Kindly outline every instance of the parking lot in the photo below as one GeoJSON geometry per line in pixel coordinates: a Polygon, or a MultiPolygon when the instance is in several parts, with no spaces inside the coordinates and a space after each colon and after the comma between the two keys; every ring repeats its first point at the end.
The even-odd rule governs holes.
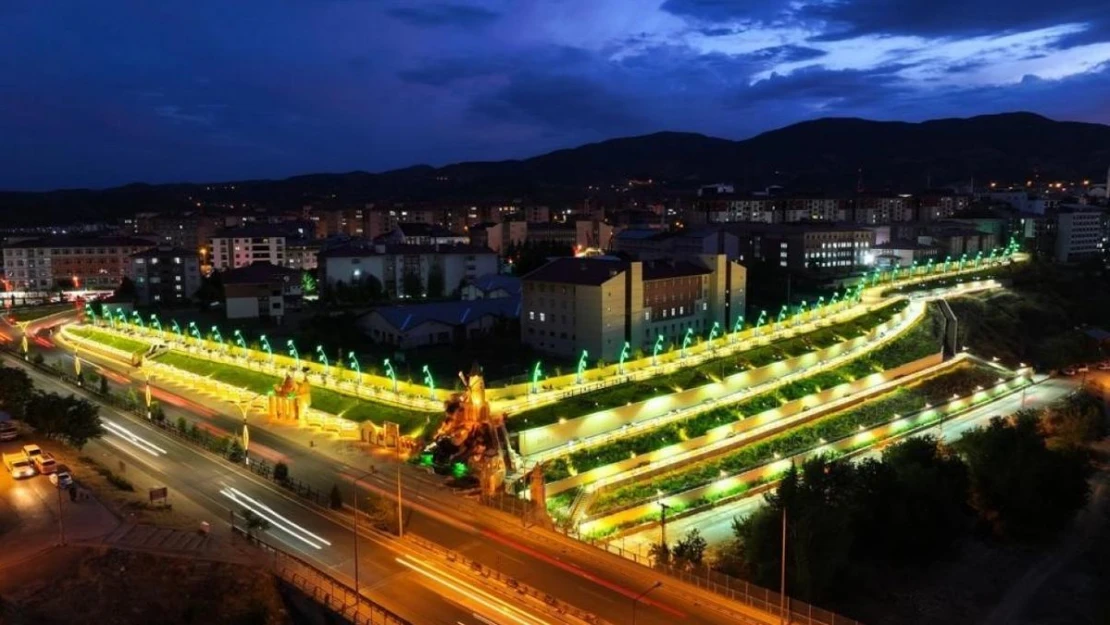
{"type": "MultiPolygon", "coordinates": [[[[94,539],[107,534],[119,524],[117,518],[94,498],[83,492],[78,501],[72,501],[67,491],[53,485],[45,474],[16,480],[5,467],[0,473],[0,570],[33,556],[38,552],[62,542],[62,530],[65,535],[65,542],[79,542],[94,539]]],[[[41,444],[45,450],[53,450],[53,444],[21,439],[0,443],[0,452],[7,454],[20,453],[22,445],[32,442],[41,444]]]]}

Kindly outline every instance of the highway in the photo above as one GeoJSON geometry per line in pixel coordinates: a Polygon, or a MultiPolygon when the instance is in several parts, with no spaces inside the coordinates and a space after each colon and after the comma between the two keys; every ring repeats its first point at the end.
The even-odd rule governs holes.
{"type": "MultiPolygon", "coordinates": [[[[662,577],[631,563],[613,564],[611,555],[546,532],[523,531],[518,520],[445,491],[440,480],[406,465],[402,479],[406,502],[406,530],[455,551],[616,624],[628,621],[633,598],[662,577]]],[[[102,406],[102,415],[164,451],[151,453],[114,431],[90,448],[128,458],[143,465],[175,491],[203,506],[213,517],[210,522],[226,524],[230,509],[267,506],[279,521],[269,534],[286,548],[345,579],[353,579],[351,530],[329,515],[301,503],[280,488],[175,439],[135,417],[102,406]]],[[[325,491],[337,483],[349,502],[356,481],[373,465],[378,471],[363,478],[358,487],[392,495],[396,463],[385,457],[358,454],[341,462],[290,438],[298,433],[285,426],[261,427],[262,418],[252,417],[250,452],[271,462],[278,460],[288,463],[291,475],[325,491]]],[[[472,607],[484,608],[489,602],[468,601],[465,609],[443,597],[453,593],[395,562],[396,553],[370,539],[361,544],[360,575],[365,595],[417,623],[475,623],[472,607]]],[[[758,622],[739,619],[706,602],[694,601],[683,586],[665,584],[639,603],[637,622],[646,624],[758,622]]],[[[227,405],[200,397],[185,398],[180,393],[156,390],[171,423],[181,416],[216,433],[238,432],[243,420],[220,410],[227,405]]],[[[34,383],[45,389],[69,394],[72,389],[33,370],[34,383]]],[[[32,345],[72,367],[72,357],[62,350],[40,343],[32,345]]],[[[83,352],[85,366],[120,366],[83,352]]],[[[120,372],[108,372],[113,385],[134,383],[120,372]]],[[[497,623],[503,616],[481,614],[497,623]]]]}
{"type": "MultiPolygon", "coordinates": [[[[734,519],[746,517],[763,504],[763,495],[753,495],[719,507],[668,522],[667,526],[668,540],[672,542],[696,527],[711,546],[720,545],[734,538],[732,527],[734,519]]],[[[917,436],[929,435],[950,442],[956,440],[969,430],[982,426],[994,416],[1011,414],[1022,408],[1022,392],[1017,392],[985,405],[976,408],[960,416],[912,435],[917,436]]],[[[1028,389],[1025,394],[1025,407],[1040,407],[1058,400],[1077,388],[1077,380],[1072,378],[1050,378],[1028,389]]],[[[660,541],[660,528],[656,525],[640,532],[616,539],[613,543],[626,549],[645,554],[652,543],[660,541]]],[[[882,453],[876,449],[854,457],[855,460],[878,457],[882,453]]]]}

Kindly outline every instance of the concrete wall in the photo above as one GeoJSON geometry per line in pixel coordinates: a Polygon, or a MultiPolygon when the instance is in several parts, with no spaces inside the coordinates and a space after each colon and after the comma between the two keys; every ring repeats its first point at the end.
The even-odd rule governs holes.
{"type": "Polygon", "coordinates": [[[762,412],[714,429],[704,435],[639,456],[590,470],[549,484],[546,491],[549,496],[580,486],[604,480],[609,487],[616,483],[612,478],[642,466],[652,470],[636,473],[636,480],[645,479],[651,475],[674,470],[678,464],[699,459],[703,456],[714,455],[754,443],[758,440],[801,425],[802,423],[846,408],[836,405],[824,408],[825,404],[863,393],[884,392],[890,390],[889,383],[943,363],[941,352],[937,353],[886,371],[880,372],[785,403],[778,408],[762,412]],[[800,420],[793,418],[814,407],[822,408],[800,420]]]}
{"type": "Polygon", "coordinates": [[[524,431],[519,434],[519,452],[525,456],[561,446],[574,439],[583,439],[598,435],[622,426],[658,417],[675,408],[693,405],[770,381],[796,370],[812,366],[872,342],[883,332],[896,326],[915,310],[920,314],[925,309],[911,306],[867,334],[824,349],[733,375],[718,383],[714,383],[587,415],[542,427],[524,431]]]}

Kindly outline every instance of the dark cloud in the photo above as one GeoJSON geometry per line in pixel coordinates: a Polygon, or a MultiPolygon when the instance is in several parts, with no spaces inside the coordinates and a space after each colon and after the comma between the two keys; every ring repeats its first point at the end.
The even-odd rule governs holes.
{"type": "Polygon", "coordinates": [[[582,77],[559,75],[525,74],[515,76],[510,84],[488,96],[477,99],[472,103],[471,110],[479,118],[487,121],[535,124],[554,131],[591,131],[614,134],[642,132],[646,126],[634,100],[621,97],[601,84],[582,77]]]}
{"type": "Polygon", "coordinates": [[[387,14],[396,19],[418,26],[452,26],[469,27],[483,25],[494,21],[500,17],[498,13],[485,8],[461,4],[445,3],[422,6],[398,6],[388,9],[387,14]]]}
{"type": "Polygon", "coordinates": [[[996,0],[835,0],[827,2],[807,2],[795,13],[798,19],[826,22],[827,30],[815,39],[832,41],[867,35],[913,35],[933,38],[987,35],[1036,29],[1071,23],[1092,24],[1100,20],[1107,10],[1106,0],[1070,0],[1064,3],[1053,3],[1040,0],[1010,0],[1002,5],[996,0]]]}
{"type": "Polygon", "coordinates": [[[787,10],[787,2],[779,0],[667,0],[659,8],[673,14],[711,23],[750,20],[770,20],[784,15],[787,10]]]}
{"type": "Polygon", "coordinates": [[[811,60],[819,58],[826,55],[827,52],[814,48],[796,45],[783,45],[759,50],[751,54],[751,56],[757,58],[775,62],[794,62],[811,60]]]}
{"type": "Polygon", "coordinates": [[[843,108],[852,108],[875,103],[888,98],[895,98],[908,89],[897,73],[907,67],[903,65],[890,65],[870,70],[828,70],[816,67],[803,69],[784,76],[773,73],[768,79],[757,82],[739,93],[737,102],[742,106],[747,107],[772,101],[843,108]]]}

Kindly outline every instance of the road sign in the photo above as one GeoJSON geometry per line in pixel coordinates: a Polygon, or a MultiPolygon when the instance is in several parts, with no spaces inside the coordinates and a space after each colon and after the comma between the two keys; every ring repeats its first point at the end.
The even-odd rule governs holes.
{"type": "Polygon", "coordinates": [[[161,501],[164,503],[168,497],[168,487],[161,487],[157,488],[149,488],[149,499],[152,504],[157,501],[161,501]]]}

